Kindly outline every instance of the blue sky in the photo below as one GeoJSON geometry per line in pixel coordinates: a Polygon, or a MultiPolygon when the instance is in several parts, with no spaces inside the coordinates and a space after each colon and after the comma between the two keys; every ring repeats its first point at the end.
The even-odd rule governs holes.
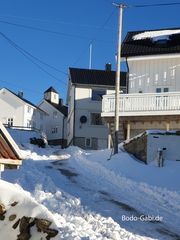
{"type": "MultiPolygon", "coordinates": [[[[110,62],[115,70],[115,57],[117,42],[117,10],[112,4],[113,1],[109,0],[41,0],[2,0],[0,10],[0,32],[22,48],[38,58],[62,71],[63,73],[54,70],[33,60],[37,63],[46,71],[57,78],[56,79],[40,69],[26,58],[1,35],[0,36],[0,87],[6,87],[15,92],[21,89],[24,93],[24,97],[33,102],[37,103],[42,99],[44,91],[51,85],[59,92],[62,98],[66,99],[66,87],[68,67],[88,68],[89,64],[89,45],[92,41],[92,68],[99,69],[104,69],[105,63],[110,62]],[[46,29],[57,33],[44,32],[3,23],[1,21],[16,24],[25,25],[37,28],[46,29]]],[[[180,6],[148,8],[135,8],[125,9],[123,13],[123,38],[128,31],[174,27],[180,27],[180,19],[179,14],[180,10],[180,6]]],[[[126,4],[149,4],[149,1],[141,0],[127,0],[126,4]]],[[[179,2],[170,0],[151,0],[151,3],[160,3],[179,2]]]]}

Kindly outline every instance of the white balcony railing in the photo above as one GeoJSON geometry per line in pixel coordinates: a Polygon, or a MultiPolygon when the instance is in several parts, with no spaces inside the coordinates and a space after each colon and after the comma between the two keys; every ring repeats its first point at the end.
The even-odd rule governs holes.
{"type": "MultiPolygon", "coordinates": [[[[125,94],[120,94],[120,101],[119,112],[120,116],[134,116],[167,115],[180,115],[180,92],[169,92],[167,93],[153,93],[125,94]]],[[[113,94],[111,95],[105,95],[103,96],[102,105],[102,115],[103,117],[114,116],[115,106],[115,95],[113,94]]]]}

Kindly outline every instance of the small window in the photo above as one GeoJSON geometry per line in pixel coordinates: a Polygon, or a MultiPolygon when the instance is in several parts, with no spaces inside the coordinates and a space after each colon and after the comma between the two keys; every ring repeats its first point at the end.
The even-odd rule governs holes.
{"type": "Polygon", "coordinates": [[[8,118],[7,121],[8,126],[13,126],[13,118],[8,118]]]}
{"type": "Polygon", "coordinates": [[[161,88],[156,88],[156,93],[161,93],[161,88]]]}
{"type": "Polygon", "coordinates": [[[51,134],[56,134],[58,132],[58,128],[57,127],[53,127],[55,128],[52,128],[51,132],[53,133],[51,134]]]}
{"type": "Polygon", "coordinates": [[[87,147],[91,147],[91,138],[86,138],[85,141],[85,146],[87,147]]]}
{"type": "Polygon", "coordinates": [[[30,127],[28,128],[32,127],[32,121],[31,120],[27,120],[27,127],[30,127]]]}
{"type": "Polygon", "coordinates": [[[43,120],[43,114],[44,113],[40,112],[40,119],[43,120]]]}
{"type": "Polygon", "coordinates": [[[102,122],[101,114],[99,113],[91,113],[91,125],[103,125],[103,120],[102,122]]]}
{"type": "Polygon", "coordinates": [[[169,92],[169,88],[164,88],[163,91],[165,92],[169,92]]]}
{"type": "Polygon", "coordinates": [[[53,118],[57,118],[58,113],[56,112],[58,111],[54,111],[53,114],[53,118]]]}
{"type": "Polygon", "coordinates": [[[29,114],[30,112],[31,114],[31,107],[29,105],[27,110],[29,114]]]}
{"type": "Polygon", "coordinates": [[[95,101],[102,101],[102,96],[106,94],[106,90],[98,90],[92,89],[92,100],[95,101]]]}

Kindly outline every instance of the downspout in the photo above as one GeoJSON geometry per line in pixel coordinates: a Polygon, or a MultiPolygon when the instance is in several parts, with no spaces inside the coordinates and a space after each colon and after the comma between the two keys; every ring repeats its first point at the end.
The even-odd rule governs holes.
{"type": "Polygon", "coordinates": [[[63,116],[63,120],[62,129],[62,141],[61,148],[64,149],[64,127],[65,123],[64,125],[65,117],[66,116],[63,116]]]}
{"type": "Polygon", "coordinates": [[[126,82],[126,90],[128,94],[129,91],[129,67],[127,57],[125,59],[127,69],[126,82]]]}
{"type": "Polygon", "coordinates": [[[73,147],[75,144],[75,110],[76,106],[75,101],[75,84],[74,86],[74,112],[73,116],[74,114],[73,125],[73,142],[72,140],[73,143],[73,147]]]}

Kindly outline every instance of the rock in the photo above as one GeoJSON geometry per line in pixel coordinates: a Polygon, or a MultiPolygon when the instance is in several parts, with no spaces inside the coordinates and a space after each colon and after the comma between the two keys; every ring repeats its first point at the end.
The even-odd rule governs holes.
{"type": "Polygon", "coordinates": [[[30,232],[25,232],[27,231],[21,233],[17,236],[17,240],[28,240],[32,237],[31,236],[30,232]]]}
{"type": "Polygon", "coordinates": [[[15,201],[16,202],[14,202],[10,205],[13,207],[17,205],[19,203],[15,201]]]}
{"type": "Polygon", "coordinates": [[[4,204],[0,204],[0,215],[3,215],[6,211],[4,204]]]}
{"type": "Polygon", "coordinates": [[[5,216],[4,215],[0,215],[0,220],[4,220],[5,218],[5,216]]]}
{"type": "Polygon", "coordinates": [[[5,216],[4,216],[6,212],[6,210],[4,204],[0,204],[0,220],[4,220],[5,218],[5,216]]]}
{"type": "Polygon", "coordinates": [[[23,216],[20,221],[20,223],[19,227],[20,233],[23,232],[28,228],[30,220],[30,217],[27,217],[23,216]]]}
{"type": "Polygon", "coordinates": [[[9,216],[9,221],[14,221],[16,217],[16,216],[17,215],[13,214],[9,216]]]}
{"type": "Polygon", "coordinates": [[[46,238],[48,240],[54,237],[58,234],[58,231],[54,229],[47,229],[46,232],[48,234],[46,238]]]}
{"type": "Polygon", "coordinates": [[[44,219],[37,219],[36,218],[35,223],[39,232],[40,231],[46,232],[46,231],[52,223],[52,222],[49,221],[44,219]]]}
{"type": "Polygon", "coordinates": [[[17,222],[16,220],[16,223],[11,227],[14,229],[16,229],[20,222],[20,220],[19,218],[17,222]]]}

